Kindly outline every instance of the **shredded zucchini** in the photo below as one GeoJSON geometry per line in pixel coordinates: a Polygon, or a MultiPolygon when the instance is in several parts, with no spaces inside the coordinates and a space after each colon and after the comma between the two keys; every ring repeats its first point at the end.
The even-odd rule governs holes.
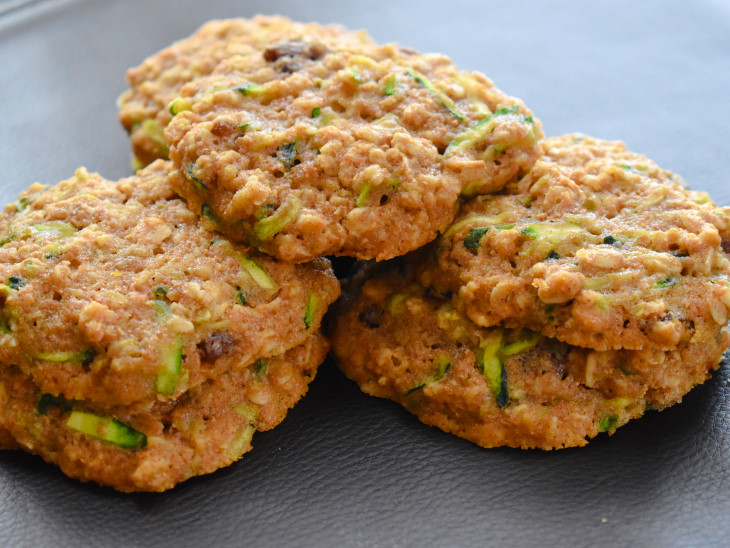
{"type": "Polygon", "coordinates": [[[61,351],[55,352],[41,353],[34,355],[34,359],[55,363],[85,363],[92,360],[96,356],[96,351],[92,349],[80,352],[67,352],[61,351]]]}
{"type": "Polygon", "coordinates": [[[191,180],[198,190],[205,192],[209,189],[206,184],[194,174],[195,164],[194,162],[187,163],[186,170],[185,170],[187,177],[191,180]]]}
{"type": "Polygon", "coordinates": [[[60,238],[66,238],[71,236],[78,232],[78,229],[69,223],[62,221],[52,221],[35,225],[30,228],[37,233],[52,233],[60,238]]]}
{"type": "Polygon", "coordinates": [[[447,356],[439,355],[436,359],[437,372],[435,374],[425,378],[422,382],[406,391],[403,395],[405,397],[416,391],[424,388],[428,384],[436,382],[442,379],[449,369],[451,364],[450,360],[447,356]]]}
{"type": "Polygon", "coordinates": [[[320,304],[318,295],[312,291],[308,291],[306,299],[305,309],[304,316],[304,320],[305,328],[309,329],[311,325],[315,315],[319,308],[320,304]]]}
{"type": "Polygon", "coordinates": [[[292,194],[286,200],[272,215],[263,218],[254,223],[253,232],[254,237],[257,242],[263,242],[269,240],[286,227],[297,219],[302,209],[301,201],[296,196],[292,194]]]}
{"type": "Polygon", "coordinates": [[[139,449],[144,448],[147,444],[147,437],[142,433],[114,418],[99,416],[91,413],[78,411],[72,411],[66,422],[66,426],[71,429],[99,440],[111,443],[125,449],[139,449]]]}
{"type": "Polygon", "coordinates": [[[243,268],[259,287],[263,289],[273,291],[278,290],[278,286],[274,280],[270,277],[264,268],[253,259],[244,256],[239,258],[239,262],[243,268]]]}
{"type": "Polygon", "coordinates": [[[178,385],[182,362],[183,346],[183,341],[182,336],[178,334],[171,343],[164,345],[161,350],[161,365],[158,371],[156,381],[156,388],[157,392],[168,396],[174,393],[178,385]]]}
{"type": "Polygon", "coordinates": [[[484,236],[488,231],[490,227],[477,227],[469,230],[466,236],[464,237],[463,244],[465,248],[476,254],[476,252],[479,248],[482,240],[484,236]]]}
{"type": "Polygon", "coordinates": [[[443,92],[435,87],[424,75],[418,72],[413,69],[409,68],[407,73],[425,88],[436,96],[441,104],[453,115],[461,122],[465,121],[466,119],[456,108],[454,101],[443,92]]]}

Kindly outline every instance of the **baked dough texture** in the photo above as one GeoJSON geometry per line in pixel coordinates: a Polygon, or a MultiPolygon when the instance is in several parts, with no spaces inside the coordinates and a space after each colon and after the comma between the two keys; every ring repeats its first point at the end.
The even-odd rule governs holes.
{"type": "Polygon", "coordinates": [[[653,348],[668,351],[683,343],[713,342],[727,321],[730,307],[730,262],[725,250],[730,242],[730,207],[717,207],[706,193],[686,189],[680,179],[643,156],[627,151],[622,143],[604,141],[580,135],[569,135],[542,141],[543,155],[528,175],[509,184],[505,193],[478,197],[464,205],[455,220],[434,247],[435,260],[425,265],[421,277],[422,284],[454,293],[461,309],[480,326],[526,327],[574,345],[600,350],[653,348]]]}
{"type": "Polygon", "coordinates": [[[336,317],[332,337],[333,352],[341,369],[368,394],[397,401],[425,423],[467,439],[483,447],[509,446],[519,448],[554,449],[584,445],[600,432],[612,433],[619,427],[650,410],[661,410],[680,401],[688,390],[709,378],[710,371],[716,368],[730,341],[729,329],[718,330],[715,340],[704,342],[683,342],[668,352],[651,348],[636,350],[597,350],[573,346],[524,328],[480,327],[458,310],[448,296],[420,285],[410,267],[390,267],[380,274],[363,276],[367,281],[350,294],[342,312],[336,317]]]}
{"type": "Polygon", "coordinates": [[[460,71],[446,56],[418,53],[393,45],[339,49],[292,41],[265,51],[227,59],[209,76],[186,84],[174,104],[181,107],[164,131],[177,172],[171,183],[195,211],[206,215],[210,223],[236,241],[243,241],[283,260],[300,262],[324,255],[340,255],[382,260],[405,254],[429,242],[448,226],[456,211],[458,197],[497,191],[513,178],[527,173],[539,155],[540,126],[520,101],[503,93],[484,75],[460,71]]]}
{"type": "Polygon", "coordinates": [[[206,230],[168,184],[172,163],[160,159],[130,178],[110,182],[81,168],[74,177],[50,188],[35,184],[0,216],[0,444],[5,447],[19,446],[59,465],[67,474],[126,490],[164,490],[193,475],[208,473],[233,461],[249,450],[252,432],[273,428],[304,394],[329,346],[318,330],[326,310],[339,294],[339,285],[326,258],[303,264],[284,263],[229,241],[220,234],[206,230]]]}
{"type": "Polygon", "coordinates": [[[120,122],[130,134],[136,164],[141,167],[157,159],[168,159],[168,147],[162,131],[172,118],[171,103],[178,95],[182,86],[194,79],[211,73],[220,62],[235,55],[246,55],[288,41],[314,42],[337,47],[371,44],[371,40],[364,31],[350,31],[340,26],[324,26],[313,23],[299,23],[280,16],[265,16],[259,15],[249,19],[231,19],[208,21],[189,37],[175,43],[144,60],[139,66],[129,69],[127,77],[130,88],[122,94],[118,100],[120,122]]]}

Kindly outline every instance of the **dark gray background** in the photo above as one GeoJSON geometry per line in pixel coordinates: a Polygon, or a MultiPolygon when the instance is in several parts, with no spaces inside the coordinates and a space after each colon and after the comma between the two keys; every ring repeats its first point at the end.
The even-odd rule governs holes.
{"type": "MultiPolygon", "coordinates": [[[[328,361],[307,396],[275,431],[254,436],[254,450],[238,463],[211,476],[191,480],[162,495],[128,495],[70,480],[39,459],[19,452],[0,453],[0,546],[198,546],[202,545],[307,546],[568,546],[727,546],[730,542],[730,373],[727,360],[710,381],[689,394],[681,405],[647,416],[580,449],[551,452],[484,449],[421,424],[393,403],[366,397],[328,361]]],[[[6,0],[0,4],[0,200],[7,203],[34,180],[51,185],[70,176],[80,164],[114,179],[131,173],[129,145],[116,119],[115,98],[125,89],[124,70],[212,18],[280,13],[295,19],[367,28],[379,42],[394,41],[422,50],[446,53],[463,68],[485,72],[506,92],[521,97],[542,121],[547,135],[576,131],[622,141],[679,174],[694,188],[707,190],[719,204],[730,205],[727,163],[730,153],[730,3],[721,1],[465,1],[461,0],[319,1],[38,1],[6,0]]]]}

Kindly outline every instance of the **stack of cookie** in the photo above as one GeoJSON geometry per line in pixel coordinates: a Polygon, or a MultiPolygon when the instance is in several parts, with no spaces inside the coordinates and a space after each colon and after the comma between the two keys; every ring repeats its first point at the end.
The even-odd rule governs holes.
{"type": "Polygon", "coordinates": [[[299,265],[282,263],[206,230],[169,187],[170,162],[157,161],[130,178],[112,182],[80,169],[75,177],[52,188],[32,187],[2,217],[3,244],[0,250],[3,302],[0,347],[0,396],[3,425],[18,445],[59,464],[68,475],[107,484],[122,490],[164,490],[189,477],[228,465],[250,449],[253,431],[271,429],[283,419],[288,409],[304,394],[329,346],[318,330],[327,307],[339,295],[339,286],[326,260],[299,265]]]}
{"type": "Polygon", "coordinates": [[[679,401],[692,387],[705,381],[730,344],[727,326],[730,303],[730,261],[726,251],[730,236],[730,208],[717,208],[705,193],[686,190],[679,179],[644,157],[626,151],[622,144],[572,135],[541,141],[542,156],[526,177],[513,179],[502,194],[479,196],[464,203],[455,221],[432,245],[388,269],[362,275],[343,314],[337,317],[332,348],[342,369],[369,394],[396,400],[424,421],[487,447],[502,446],[549,449],[584,445],[599,432],[610,432],[650,409],[660,410],[679,401]]]}
{"type": "Polygon", "coordinates": [[[730,210],[715,207],[706,195],[687,191],[674,176],[617,145],[576,136],[543,140],[539,123],[522,102],[501,92],[483,74],[462,72],[442,55],[425,55],[393,45],[377,46],[364,33],[258,16],[254,19],[213,22],[128,72],[131,89],[120,98],[120,120],[130,133],[138,173],[115,183],[80,169],[74,178],[51,188],[32,187],[0,217],[0,276],[3,280],[0,349],[0,445],[24,448],[60,465],[67,474],[126,490],[164,490],[187,478],[230,464],[249,449],[253,431],[273,428],[304,393],[330,346],[318,330],[326,310],[340,293],[327,256],[381,261],[364,267],[332,319],[334,352],[341,368],[368,393],[397,400],[425,421],[484,445],[551,448],[582,444],[600,431],[611,431],[648,408],[665,408],[707,377],[730,342],[726,327],[730,297],[728,247],[730,210]]]}

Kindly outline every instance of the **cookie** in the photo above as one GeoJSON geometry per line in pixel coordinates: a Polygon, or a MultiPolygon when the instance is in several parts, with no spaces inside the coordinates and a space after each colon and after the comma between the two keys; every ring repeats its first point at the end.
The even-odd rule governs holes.
{"type": "Polygon", "coordinates": [[[175,401],[158,401],[143,412],[56,397],[40,390],[30,378],[15,367],[0,367],[0,404],[3,410],[0,420],[21,447],[59,466],[68,476],[113,487],[122,491],[163,491],[190,477],[210,473],[237,460],[251,449],[251,440],[255,431],[271,430],[283,420],[287,412],[305,393],[328,349],[327,341],[318,333],[313,333],[301,344],[280,355],[260,360],[245,368],[227,371],[192,388],[175,401]]]}
{"type": "Polygon", "coordinates": [[[251,19],[233,19],[207,22],[192,35],[166,48],[145,60],[142,64],[128,71],[127,78],[130,88],[118,100],[120,122],[130,134],[133,150],[137,164],[141,167],[159,158],[167,159],[168,147],[163,134],[163,129],[172,117],[177,107],[171,104],[184,84],[196,78],[210,74],[221,61],[234,55],[247,54],[257,51],[274,51],[281,42],[297,41],[303,43],[326,44],[333,47],[373,43],[364,31],[352,32],[337,26],[323,26],[313,23],[308,24],[293,22],[286,18],[278,16],[257,16],[251,19]]]}
{"type": "Polygon", "coordinates": [[[324,254],[382,260],[401,255],[424,245],[447,227],[456,211],[457,197],[499,190],[506,182],[527,172],[538,157],[539,126],[520,101],[503,94],[483,74],[462,72],[444,56],[419,54],[396,46],[312,49],[292,44],[283,46],[275,54],[239,56],[223,61],[211,76],[186,84],[175,104],[183,105],[165,130],[171,157],[179,171],[170,183],[207,222],[235,240],[247,243],[283,260],[301,262],[324,254]]]}
{"type": "Polygon", "coordinates": [[[107,406],[116,405],[144,409],[158,401],[175,400],[203,382],[302,344],[318,327],[327,308],[339,295],[339,285],[326,259],[299,265],[284,263],[230,242],[220,234],[207,231],[167,183],[172,164],[158,160],[132,177],[113,182],[79,169],[74,178],[47,189],[36,184],[0,216],[0,364],[15,365],[45,394],[107,406]]]}
{"type": "Polygon", "coordinates": [[[730,341],[728,329],[718,329],[715,340],[700,342],[684,341],[668,352],[655,349],[598,351],[573,346],[524,328],[480,327],[453,306],[449,298],[417,283],[413,273],[392,268],[368,279],[335,320],[331,345],[339,367],[369,395],[395,400],[423,422],[486,447],[503,446],[548,449],[582,446],[602,431],[612,434],[618,427],[652,409],[660,410],[680,401],[686,392],[709,377],[709,372],[716,368],[730,341]]]}
{"type": "Polygon", "coordinates": [[[713,343],[727,321],[730,304],[730,263],[726,250],[730,241],[730,208],[715,206],[706,193],[687,190],[680,179],[643,156],[627,151],[622,143],[604,141],[575,134],[542,141],[543,155],[527,176],[509,184],[504,194],[477,197],[466,204],[433,249],[435,259],[422,262],[421,284],[452,293],[469,318],[480,326],[525,327],[573,345],[599,350],[652,348],[668,351],[680,345],[713,343]]]}

